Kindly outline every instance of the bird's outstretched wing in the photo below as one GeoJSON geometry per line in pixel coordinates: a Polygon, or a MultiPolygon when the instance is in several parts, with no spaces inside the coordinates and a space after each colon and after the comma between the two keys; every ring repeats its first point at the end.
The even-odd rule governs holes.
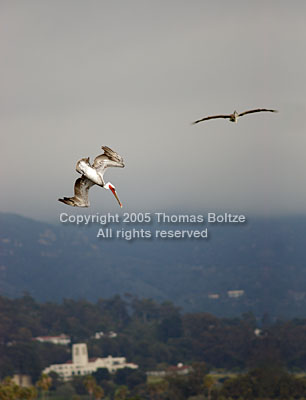
{"type": "Polygon", "coordinates": [[[196,124],[200,122],[212,119],[223,118],[229,118],[232,116],[230,115],[216,115],[212,116],[208,116],[204,118],[197,120],[193,122],[192,123],[192,124],[196,124]]]}
{"type": "Polygon", "coordinates": [[[79,177],[75,182],[74,189],[74,196],[69,198],[67,197],[62,198],[64,199],[57,199],[60,201],[68,205],[76,207],[87,207],[89,206],[88,195],[89,190],[95,183],[90,180],[83,175],[80,179],[79,177]]]}
{"type": "Polygon", "coordinates": [[[95,168],[96,169],[98,173],[103,175],[104,170],[109,167],[124,167],[124,165],[123,158],[117,153],[108,147],[106,146],[102,146],[104,153],[96,157],[93,163],[93,168],[95,168]]]}
{"type": "Polygon", "coordinates": [[[102,146],[103,151],[104,149],[104,154],[110,159],[113,161],[122,162],[123,162],[123,158],[117,153],[108,147],[106,146],[102,146]]]}
{"type": "Polygon", "coordinates": [[[264,109],[260,108],[258,109],[248,110],[238,114],[239,117],[244,115],[253,113],[262,112],[278,112],[278,110],[268,109],[264,109]]]}

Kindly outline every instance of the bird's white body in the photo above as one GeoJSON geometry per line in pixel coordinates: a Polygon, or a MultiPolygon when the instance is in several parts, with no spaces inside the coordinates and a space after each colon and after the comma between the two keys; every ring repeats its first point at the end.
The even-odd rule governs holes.
{"type": "Polygon", "coordinates": [[[104,182],[102,176],[98,173],[96,169],[92,167],[87,163],[85,161],[81,160],[80,162],[79,160],[78,167],[80,167],[76,170],[80,170],[82,174],[83,174],[90,180],[96,184],[100,186],[104,186],[104,182]]]}
{"type": "Polygon", "coordinates": [[[233,114],[231,114],[229,119],[230,119],[231,122],[237,123],[238,121],[239,114],[238,114],[236,110],[235,110],[233,114]]]}

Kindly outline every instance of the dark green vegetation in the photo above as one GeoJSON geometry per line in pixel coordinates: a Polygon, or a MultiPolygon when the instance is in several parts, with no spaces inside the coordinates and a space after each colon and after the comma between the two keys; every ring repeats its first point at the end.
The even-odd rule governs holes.
{"type": "MultiPolygon", "coordinates": [[[[260,318],[268,312],[272,318],[279,317],[291,318],[305,315],[306,299],[306,256],[304,239],[306,226],[306,217],[263,219],[250,217],[247,224],[233,227],[223,225],[210,227],[210,240],[151,240],[141,239],[130,242],[123,240],[95,238],[100,225],[85,227],[54,225],[39,222],[11,214],[0,214],[1,255],[0,270],[0,293],[10,297],[19,297],[27,290],[35,299],[42,301],[60,301],[64,298],[85,298],[95,302],[99,297],[108,298],[117,294],[131,293],[140,297],[149,297],[161,302],[168,300],[172,301],[187,311],[207,311],[216,315],[230,317],[251,311],[260,318]],[[246,292],[239,299],[228,298],[227,290],[241,289],[246,292]],[[221,296],[217,299],[208,299],[208,293],[217,293],[221,296]]],[[[171,229],[186,229],[186,226],[172,224],[171,229]]],[[[125,225],[124,229],[132,229],[136,226],[125,225]]],[[[141,229],[141,225],[135,227],[141,229]]]]}
{"type": "Polygon", "coordinates": [[[182,313],[171,302],[159,304],[152,300],[128,296],[124,300],[118,296],[106,300],[101,299],[94,303],[83,300],[64,300],[61,304],[36,302],[29,294],[14,300],[0,297],[0,379],[16,373],[30,374],[37,389],[22,390],[6,380],[0,387],[0,399],[35,399],[37,391],[44,398],[56,400],[82,399],[87,400],[95,398],[140,400],[267,399],[301,399],[306,396],[306,378],[289,374],[287,370],[297,371],[306,369],[306,320],[298,319],[287,322],[278,321],[271,324],[266,317],[262,322],[262,331],[260,335],[253,334],[256,323],[253,313],[245,314],[240,318],[218,318],[206,313],[182,313]],[[88,345],[90,356],[126,356],[128,361],[139,364],[139,370],[122,369],[111,375],[106,369],[99,369],[94,375],[94,380],[77,377],[64,384],[54,372],[50,374],[52,381],[41,376],[42,369],[53,363],[60,363],[71,359],[70,347],[33,341],[33,337],[40,335],[56,335],[63,332],[71,336],[73,342],[85,341],[88,345]],[[192,367],[187,375],[180,375],[170,368],[179,362],[192,367]],[[118,332],[118,337],[91,338],[98,331],[111,331],[118,332]],[[146,378],[145,371],[166,371],[166,376],[146,378]],[[221,369],[236,371],[236,373],[221,373],[221,369]],[[17,397],[5,397],[6,390],[10,393],[17,397]]]}
{"type": "Polygon", "coordinates": [[[306,377],[298,378],[287,372],[276,365],[272,364],[261,368],[257,368],[247,373],[228,380],[224,384],[219,393],[226,398],[241,399],[300,399],[305,397],[306,393],[306,377]]]}
{"type": "Polygon", "coordinates": [[[79,377],[65,383],[58,380],[57,375],[48,376],[44,375],[36,382],[36,387],[22,388],[16,385],[7,377],[0,385],[0,400],[33,400],[37,399],[64,400],[98,400],[102,399],[109,400],[227,400],[268,400],[272,399],[293,400],[304,400],[306,392],[306,377],[299,378],[279,368],[267,367],[254,369],[245,374],[238,374],[234,377],[225,377],[222,383],[218,375],[209,373],[204,363],[194,363],[191,372],[187,375],[169,374],[162,378],[153,380],[147,379],[143,373],[126,369],[111,375],[106,370],[101,369],[93,376],[79,377]]]}
{"type": "Polygon", "coordinates": [[[64,333],[70,336],[73,343],[87,341],[90,357],[125,356],[129,362],[133,362],[139,365],[142,371],[158,369],[166,365],[175,365],[180,362],[187,364],[195,362],[205,362],[208,367],[243,370],[272,362],[292,370],[306,370],[306,319],[298,319],[287,322],[278,321],[271,323],[264,317],[261,335],[255,335],[256,321],[252,313],[245,314],[240,318],[219,318],[207,313],[181,313],[178,308],[168,302],[159,304],[152,300],[128,296],[124,299],[118,296],[108,299],[101,299],[94,303],[83,300],[64,300],[61,304],[53,303],[37,303],[29,294],[21,298],[13,300],[0,296],[0,376],[4,377],[18,372],[31,375],[35,381],[41,373],[42,369],[53,363],[60,363],[71,359],[70,347],[34,342],[33,337],[44,335],[56,335],[64,333]],[[112,330],[118,333],[117,338],[103,337],[98,340],[92,338],[96,331],[108,332],[112,330]]]}

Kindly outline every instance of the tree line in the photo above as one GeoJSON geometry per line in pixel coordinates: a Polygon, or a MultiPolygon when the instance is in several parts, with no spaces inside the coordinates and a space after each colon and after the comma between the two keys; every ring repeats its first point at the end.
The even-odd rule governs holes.
{"type": "MultiPolygon", "coordinates": [[[[143,374],[147,371],[162,370],[179,363],[190,365],[205,363],[206,372],[221,369],[242,372],[236,379],[245,379],[237,385],[246,387],[249,392],[255,378],[246,371],[262,370],[264,366],[273,365],[286,373],[306,370],[306,319],[281,320],[271,321],[266,314],[260,321],[251,313],[244,314],[238,318],[219,318],[207,313],[182,313],[180,309],[169,302],[159,303],[150,299],[141,299],[130,294],[123,297],[115,296],[109,299],[99,299],[95,304],[84,299],[76,300],[66,299],[59,303],[39,303],[26,293],[23,297],[15,299],[0,297],[0,380],[18,373],[31,375],[34,384],[40,379],[42,370],[51,364],[67,362],[71,357],[70,347],[38,342],[32,339],[37,336],[66,334],[70,336],[73,343],[87,342],[90,357],[125,356],[129,362],[138,363],[140,376],[131,376],[127,382],[120,384],[113,381],[113,377],[106,379],[95,378],[106,393],[112,385],[126,386],[129,391],[133,390],[133,381],[147,389],[143,374]],[[113,331],[117,333],[116,337],[103,336],[99,339],[94,338],[96,332],[106,332],[113,331]]],[[[228,380],[222,385],[225,398],[247,398],[245,393],[239,394],[235,388],[237,381],[228,380]]],[[[168,387],[165,393],[169,391],[173,382],[177,379],[177,387],[184,386],[183,381],[190,378],[176,376],[165,380],[160,384],[168,387]]],[[[163,389],[151,382],[151,389],[159,393],[154,395],[157,399],[163,389]]],[[[288,379],[283,375],[281,380],[291,385],[290,379],[297,379],[290,374],[288,379]]],[[[216,388],[215,383],[210,392],[212,397],[216,388]]],[[[304,387],[300,379],[295,386],[304,387]]],[[[196,396],[192,391],[185,396],[196,396]]]]}

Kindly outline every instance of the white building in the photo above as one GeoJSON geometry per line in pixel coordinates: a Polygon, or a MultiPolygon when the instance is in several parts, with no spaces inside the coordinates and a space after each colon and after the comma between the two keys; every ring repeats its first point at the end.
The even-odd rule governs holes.
{"type": "Polygon", "coordinates": [[[115,332],[113,331],[107,332],[109,333],[105,333],[102,331],[98,332],[96,332],[93,337],[95,339],[101,339],[102,337],[105,338],[103,337],[110,338],[114,338],[118,336],[119,335],[115,332]]]}
{"type": "Polygon", "coordinates": [[[258,337],[262,335],[262,330],[257,328],[254,330],[255,337],[256,336],[258,337]]]}
{"type": "Polygon", "coordinates": [[[95,339],[100,339],[105,336],[104,332],[102,331],[98,332],[97,331],[93,337],[95,339]]]}
{"type": "Polygon", "coordinates": [[[244,295],[244,290],[230,290],[227,292],[228,296],[228,297],[233,298],[238,298],[244,295]]]}
{"type": "Polygon", "coordinates": [[[45,369],[44,369],[43,373],[47,374],[53,371],[60,375],[64,380],[68,380],[74,376],[83,375],[88,375],[96,372],[98,368],[107,368],[109,372],[114,372],[119,369],[124,368],[128,368],[137,369],[138,365],[131,363],[127,363],[125,357],[115,357],[109,356],[105,358],[94,358],[88,359],[87,345],[84,343],[80,343],[72,345],[72,361],[69,361],[63,364],[56,364],[52,365],[45,369]]]}
{"type": "Polygon", "coordinates": [[[171,375],[185,375],[189,374],[192,371],[192,367],[188,365],[183,365],[183,363],[178,363],[177,366],[171,366],[166,369],[167,370],[150,371],[146,372],[147,377],[148,376],[159,377],[163,377],[171,375]]]}
{"type": "Polygon", "coordinates": [[[208,296],[209,299],[211,299],[215,300],[220,298],[220,295],[217,293],[209,293],[208,296]]]}
{"type": "Polygon", "coordinates": [[[58,336],[39,336],[34,338],[34,340],[44,343],[50,343],[63,345],[67,345],[71,343],[70,337],[64,334],[62,334],[58,336]]]}

